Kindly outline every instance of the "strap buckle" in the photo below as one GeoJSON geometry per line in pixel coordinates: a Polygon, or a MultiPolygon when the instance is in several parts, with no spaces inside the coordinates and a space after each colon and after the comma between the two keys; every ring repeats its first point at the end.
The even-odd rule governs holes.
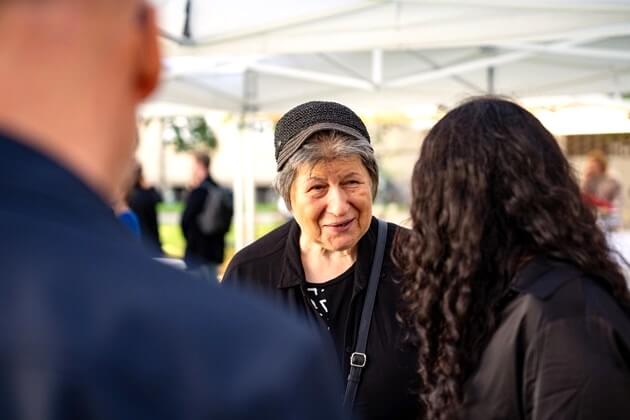
{"type": "Polygon", "coordinates": [[[363,368],[366,365],[367,357],[365,353],[354,352],[351,356],[350,361],[350,365],[353,367],[363,368]]]}

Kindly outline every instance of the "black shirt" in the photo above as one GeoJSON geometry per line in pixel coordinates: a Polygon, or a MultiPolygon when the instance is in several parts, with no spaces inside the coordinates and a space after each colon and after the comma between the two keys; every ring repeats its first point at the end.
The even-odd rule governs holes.
{"type": "Polygon", "coordinates": [[[128,200],[128,204],[131,209],[137,215],[140,226],[143,242],[149,249],[153,253],[158,255],[162,254],[161,244],[158,227],[157,204],[163,200],[160,194],[154,187],[146,188],[138,185],[133,188],[128,200]]]}
{"type": "Polygon", "coordinates": [[[186,241],[184,260],[189,268],[194,268],[200,265],[210,263],[217,264],[221,264],[224,258],[225,244],[225,232],[207,235],[202,232],[197,221],[198,216],[203,210],[205,201],[209,191],[206,185],[208,183],[215,186],[219,186],[209,175],[204,181],[191,191],[187,198],[184,210],[181,217],[181,226],[182,232],[186,241]]]}
{"type": "Polygon", "coordinates": [[[329,330],[336,330],[335,326],[341,321],[343,322],[348,317],[343,315],[343,312],[347,312],[347,306],[351,299],[354,275],[354,264],[343,273],[333,279],[323,283],[315,283],[305,282],[303,286],[309,298],[309,300],[313,308],[326,323],[329,330]]]}
{"type": "Polygon", "coordinates": [[[511,288],[512,298],[504,307],[498,327],[490,339],[482,355],[477,371],[472,374],[464,389],[461,419],[552,419],[609,420],[630,418],[630,317],[597,280],[560,261],[539,257],[530,262],[518,273],[511,288]]]}
{"type": "MultiPolygon", "coordinates": [[[[299,244],[300,226],[293,220],[271,232],[237,253],[232,259],[223,278],[223,284],[229,287],[238,287],[256,292],[309,322],[317,333],[333,338],[340,367],[339,378],[345,384],[350,368],[350,355],[354,352],[359,323],[376,243],[378,221],[373,218],[368,231],[359,241],[357,259],[353,268],[352,278],[339,283],[348,287],[338,294],[343,301],[338,310],[329,309],[333,315],[330,332],[325,321],[313,309],[304,286],[305,280],[299,244]]],[[[400,289],[399,276],[391,257],[391,246],[395,236],[403,229],[393,224],[388,224],[388,234],[385,253],[367,346],[367,363],[359,386],[355,407],[356,418],[360,420],[417,420],[419,405],[417,363],[417,349],[403,341],[404,334],[395,314],[400,308],[400,289]]]]}

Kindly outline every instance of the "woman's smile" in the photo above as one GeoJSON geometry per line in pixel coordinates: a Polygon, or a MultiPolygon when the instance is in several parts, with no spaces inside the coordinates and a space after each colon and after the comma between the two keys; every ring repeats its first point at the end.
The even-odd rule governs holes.
{"type": "Polygon", "coordinates": [[[330,230],[331,232],[339,234],[340,233],[344,233],[351,229],[353,226],[353,222],[355,222],[356,218],[351,218],[340,222],[330,223],[324,224],[323,227],[330,230]]]}

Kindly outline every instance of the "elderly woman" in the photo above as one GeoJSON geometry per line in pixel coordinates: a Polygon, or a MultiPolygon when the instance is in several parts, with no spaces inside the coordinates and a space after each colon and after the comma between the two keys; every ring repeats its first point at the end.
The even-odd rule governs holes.
{"type": "Polygon", "coordinates": [[[347,406],[353,406],[358,417],[365,419],[416,419],[418,411],[418,397],[414,394],[415,350],[404,343],[396,316],[399,300],[399,284],[390,253],[391,243],[401,228],[379,221],[372,216],[372,205],[378,186],[378,169],[367,129],[359,117],[347,107],[334,102],[308,102],[290,110],[277,123],[275,134],[276,159],[278,171],[276,186],[295,218],[234,255],[222,282],[256,290],[308,319],[316,330],[331,337],[337,353],[342,379],[348,378],[345,399],[347,406]]]}
{"type": "Polygon", "coordinates": [[[405,269],[404,298],[411,337],[419,344],[418,362],[421,392],[429,420],[456,418],[467,419],[629,419],[630,406],[630,298],[622,272],[613,257],[590,209],[582,200],[578,185],[555,139],[532,114],[510,101],[484,96],[469,101],[449,112],[427,135],[412,176],[412,234],[400,243],[398,262],[405,269]]]}

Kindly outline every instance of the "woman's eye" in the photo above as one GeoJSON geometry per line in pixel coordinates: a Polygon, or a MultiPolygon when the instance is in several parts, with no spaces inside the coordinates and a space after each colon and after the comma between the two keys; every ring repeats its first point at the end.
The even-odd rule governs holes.
{"type": "Polygon", "coordinates": [[[323,185],[314,185],[309,188],[308,191],[320,191],[324,189],[326,187],[323,185]]]}

